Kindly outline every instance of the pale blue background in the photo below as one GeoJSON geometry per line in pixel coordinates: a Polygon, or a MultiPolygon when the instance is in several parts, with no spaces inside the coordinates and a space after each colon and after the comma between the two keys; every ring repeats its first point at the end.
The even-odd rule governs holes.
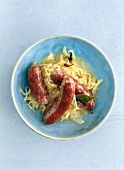
{"type": "Polygon", "coordinates": [[[0,170],[57,170],[83,170],[124,170],[124,94],[123,90],[124,84],[124,5],[124,0],[57,0],[50,1],[52,0],[0,0],[0,170]],[[56,34],[71,34],[83,37],[96,44],[106,53],[114,68],[116,76],[118,88],[116,102],[111,114],[107,120],[101,127],[91,134],[87,136],[74,140],[64,141],[51,140],[41,136],[31,130],[23,123],[14,107],[10,93],[10,81],[13,68],[18,58],[26,48],[35,42],[41,39],[56,34]]]}

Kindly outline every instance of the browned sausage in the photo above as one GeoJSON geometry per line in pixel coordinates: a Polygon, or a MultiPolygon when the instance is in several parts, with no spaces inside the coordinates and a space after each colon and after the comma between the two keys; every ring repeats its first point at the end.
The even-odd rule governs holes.
{"type": "MultiPolygon", "coordinates": [[[[60,85],[61,85],[61,83],[63,79],[65,76],[70,76],[68,74],[63,72],[60,70],[56,70],[52,72],[51,77],[52,80],[55,84],[60,85]]],[[[75,83],[75,92],[76,96],[78,94],[84,94],[90,96],[91,94],[84,86],[79,83],[76,79],[72,77],[75,83]]],[[[90,110],[92,110],[93,109],[95,104],[94,100],[92,100],[83,105],[85,107],[89,109],[90,110]]]]}
{"type": "Polygon", "coordinates": [[[60,97],[59,95],[58,99],[50,109],[51,110],[47,111],[44,117],[44,122],[47,124],[51,124],[55,122],[60,119],[65,112],[66,112],[70,105],[73,99],[75,91],[75,84],[72,78],[68,76],[67,77],[65,76],[62,82],[60,90],[60,97]]]}
{"type": "Polygon", "coordinates": [[[43,83],[42,76],[41,77],[41,72],[40,68],[36,65],[33,65],[29,68],[28,73],[28,80],[30,89],[32,93],[36,99],[40,104],[47,104],[48,102],[49,97],[48,96],[47,92],[43,83]]]}

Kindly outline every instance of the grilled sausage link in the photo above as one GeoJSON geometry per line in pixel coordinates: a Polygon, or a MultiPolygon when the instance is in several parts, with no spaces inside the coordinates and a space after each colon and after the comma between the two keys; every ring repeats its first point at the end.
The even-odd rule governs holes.
{"type": "Polygon", "coordinates": [[[63,80],[62,81],[61,87],[60,90],[60,97],[59,95],[58,99],[50,109],[50,110],[46,112],[44,118],[44,122],[47,124],[51,124],[55,122],[60,119],[65,112],[66,112],[70,105],[73,99],[75,91],[75,84],[72,78],[68,76],[65,76],[63,80]]]}
{"type": "MultiPolygon", "coordinates": [[[[84,94],[90,96],[91,94],[84,86],[79,83],[76,79],[72,77],[66,73],[65,73],[60,70],[56,70],[52,72],[51,77],[52,80],[55,84],[60,85],[61,85],[61,83],[64,77],[66,76],[70,76],[72,78],[73,78],[73,79],[75,83],[75,93],[76,95],[80,94],[84,94]]],[[[92,110],[94,108],[95,104],[94,100],[92,100],[83,105],[84,107],[90,110],[92,110]]]]}
{"type": "Polygon", "coordinates": [[[36,65],[35,64],[31,66],[28,71],[28,80],[30,89],[32,93],[36,99],[40,104],[47,104],[48,102],[49,97],[48,96],[47,92],[43,83],[42,76],[41,77],[41,72],[40,68],[36,65]]]}

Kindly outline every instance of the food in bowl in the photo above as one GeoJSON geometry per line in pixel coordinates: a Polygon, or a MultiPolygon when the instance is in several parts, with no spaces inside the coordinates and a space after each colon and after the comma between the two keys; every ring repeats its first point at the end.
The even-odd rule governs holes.
{"type": "Polygon", "coordinates": [[[95,99],[97,98],[98,88],[100,84],[101,84],[103,80],[99,80],[94,74],[92,69],[86,62],[75,55],[73,50],[66,50],[66,47],[64,47],[62,53],[55,55],[51,53],[46,57],[36,64],[35,61],[32,66],[28,69],[28,78],[29,86],[25,88],[25,91],[21,89],[19,90],[25,95],[24,100],[28,102],[27,105],[30,109],[37,109],[44,114],[44,123],[49,124],[55,123],[57,121],[72,120],[77,123],[80,124],[84,123],[82,117],[87,115],[89,110],[93,114],[93,109],[95,105],[95,99]]]}

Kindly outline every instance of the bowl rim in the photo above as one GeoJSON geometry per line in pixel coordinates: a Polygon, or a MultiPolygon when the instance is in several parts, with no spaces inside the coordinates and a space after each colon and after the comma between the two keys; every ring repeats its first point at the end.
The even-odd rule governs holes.
{"type": "Polygon", "coordinates": [[[50,36],[46,38],[44,38],[36,42],[27,48],[25,50],[18,59],[16,63],[12,72],[11,82],[10,89],[13,102],[16,109],[19,115],[25,124],[29,127],[34,131],[38,133],[38,134],[51,139],[64,140],[68,140],[77,138],[88,135],[89,134],[93,132],[97,129],[103,124],[110,114],[110,113],[112,110],[115,102],[117,90],[117,86],[115,73],[113,67],[110,62],[105,53],[98,47],[93,43],[86,39],[79,36],[72,35],[66,34],[62,34],[60,35],[56,35],[50,36]],[[111,69],[113,77],[114,83],[114,93],[112,103],[106,115],[101,122],[100,122],[92,129],[84,134],[78,135],[79,136],[65,137],[56,137],[48,135],[36,129],[25,119],[21,113],[21,112],[18,108],[14,95],[14,91],[13,87],[14,82],[14,78],[16,70],[20,62],[27,52],[31,49],[38,44],[43,42],[47,40],[49,40],[55,38],[62,38],[64,37],[71,38],[75,38],[85,42],[90,45],[98,51],[102,55],[109,65],[111,69]]]}

